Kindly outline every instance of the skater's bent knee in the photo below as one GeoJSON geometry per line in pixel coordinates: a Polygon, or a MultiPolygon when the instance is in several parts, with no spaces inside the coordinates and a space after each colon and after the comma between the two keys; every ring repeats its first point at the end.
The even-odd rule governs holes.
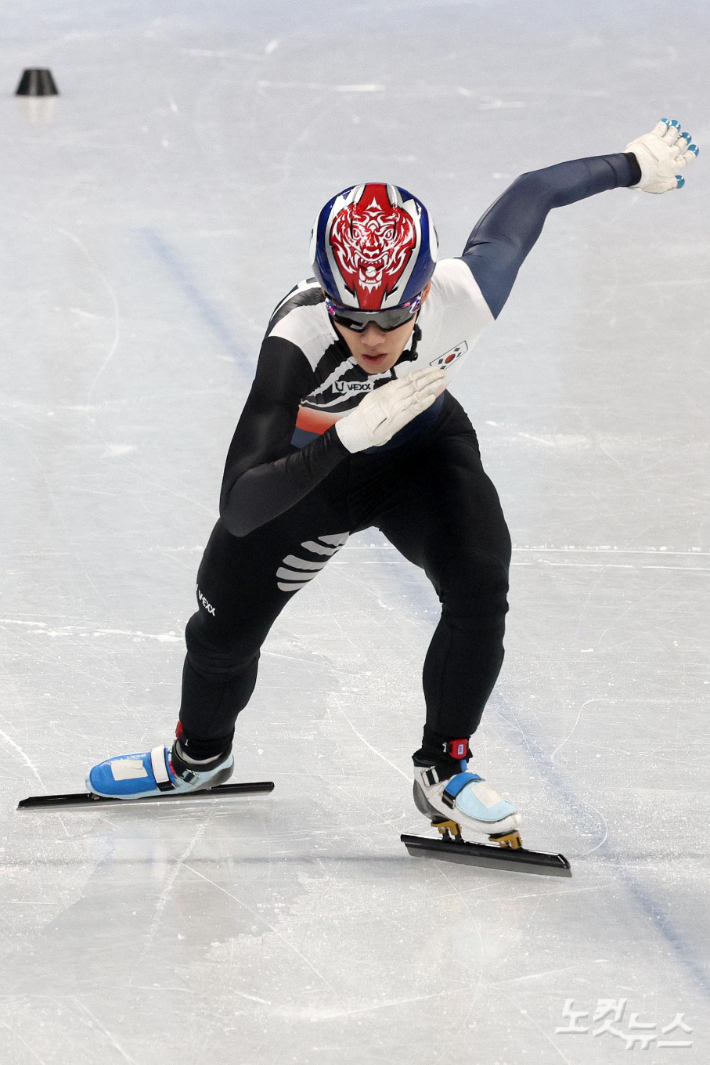
{"type": "Polygon", "coordinates": [[[507,595],[509,587],[507,567],[499,560],[489,556],[471,560],[450,573],[439,583],[439,597],[443,606],[457,612],[495,612],[507,610],[507,595]]]}
{"type": "Polygon", "coordinates": [[[185,636],[188,660],[198,674],[205,676],[227,678],[252,667],[259,660],[260,648],[234,638],[221,640],[216,638],[218,634],[210,632],[208,639],[202,628],[200,614],[193,616],[187,624],[185,636]]]}

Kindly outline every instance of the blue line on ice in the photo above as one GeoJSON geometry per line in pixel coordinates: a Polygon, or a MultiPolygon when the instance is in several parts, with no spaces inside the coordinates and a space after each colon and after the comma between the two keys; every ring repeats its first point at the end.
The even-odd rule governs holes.
{"type": "MultiPolygon", "coordinates": [[[[655,926],[668,942],[681,963],[691,974],[706,996],[710,998],[710,980],[691,947],[681,934],[675,929],[669,918],[655,902],[651,895],[627,867],[623,856],[611,845],[607,835],[605,852],[610,860],[608,864],[620,875],[627,888],[643,912],[653,920],[655,926]]],[[[590,804],[578,794],[566,776],[546,753],[547,742],[536,737],[536,730],[528,720],[523,724],[508,703],[496,692],[494,696],[494,706],[500,717],[520,736],[524,736],[524,746],[543,773],[546,781],[569,809],[573,809],[578,820],[586,822],[585,828],[594,828],[592,820],[582,813],[583,808],[590,808],[590,804]]]]}
{"type": "Polygon", "coordinates": [[[223,317],[202,292],[191,276],[189,269],[165,240],[152,228],[146,227],[141,232],[154,252],[164,263],[192,305],[196,309],[215,337],[236,360],[243,364],[247,359],[246,352],[237,341],[223,317]]]}

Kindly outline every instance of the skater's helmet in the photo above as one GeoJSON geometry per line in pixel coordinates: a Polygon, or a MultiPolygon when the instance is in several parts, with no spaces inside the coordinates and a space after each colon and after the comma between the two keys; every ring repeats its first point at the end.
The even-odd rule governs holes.
{"type": "Polygon", "coordinates": [[[315,275],[330,301],[344,308],[376,312],[406,305],[420,294],[432,277],[437,257],[437,235],[425,206],[407,190],[391,184],[367,183],[345,189],[327,202],[316,218],[311,235],[311,261],[315,275]]]}

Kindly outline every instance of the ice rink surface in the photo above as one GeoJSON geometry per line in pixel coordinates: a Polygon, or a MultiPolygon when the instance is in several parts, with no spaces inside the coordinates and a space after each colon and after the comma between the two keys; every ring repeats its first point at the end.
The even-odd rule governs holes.
{"type": "Polygon", "coordinates": [[[626,1060],[627,1048],[650,1063],[709,1060],[708,751],[710,538],[708,523],[708,289],[709,9],[703,2],[454,0],[87,3],[7,0],[0,48],[2,157],[1,618],[0,1062],[4,1065],[322,1065],[539,1065],[626,1060]],[[414,190],[436,218],[444,256],[458,255],[476,218],[518,173],[565,159],[619,150],[662,117],[678,118],[702,148],[684,190],[657,197],[620,189],[553,212],[497,324],[488,331],[452,388],[478,428],[485,465],[500,491],[515,544],[506,664],[474,744],[472,767],[520,805],[526,845],[565,852],[574,867],[571,881],[408,858],[398,835],[429,830],[411,802],[410,761],[424,718],[419,674],[439,605],[425,578],[373,532],[360,533],[282,615],[264,648],[258,689],[239,722],[236,779],[276,781],[268,799],[17,814],[16,801],[31,792],[78,790],[91,763],[171,738],[179,696],[183,625],[194,609],[194,573],[214,520],[225,452],[250,384],[269,310],[307,271],[312,216],[335,190],[362,180],[388,180],[414,190]],[[21,106],[12,94],[23,67],[50,66],[62,94],[52,106],[21,106]]]}

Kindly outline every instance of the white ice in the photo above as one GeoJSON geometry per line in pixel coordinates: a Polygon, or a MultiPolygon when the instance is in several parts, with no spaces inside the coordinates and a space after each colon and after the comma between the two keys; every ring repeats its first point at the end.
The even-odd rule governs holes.
{"type": "Polygon", "coordinates": [[[646,1062],[676,1061],[656,1040],[689,1041],[682,1060],[707,1062],[710,992],[708,898],[708,381],[709,113],[707,5],[696,1],[343,0],[7,2],[3,25],[0,451],[3,457],[0,724],[2,827],[0,845],[0,1061],[9,1065],[323,1065],[538,1065],[616,1061],[632,1035],[655,1033],[646,1062]],[[620,189],[553,213],[506,306],[453,386],[479,431],[485,463],[501,493],[515,545],[506,665],[476,740],[474,768],[521,805],[526,845],[564,852],[574,865],[571,881],[410,859],[398,835],[428,828],[411,802],[410,761],[424,719],[419,671],[439,606],[424,577],[373,533],[358,534],[282,616],[265,646],[258,688],[238,727],[238,778],[275,780],[273,796],[225,804],[16,814],[23,795],[79,789],[92,762],[170,739],[179,695],[183,626],[193,609],[196,565],[215,518],[223,459],[252,376],[269,309],[307,272],[308,231],[317,208],[338,189],[364,179],[393,180],[420,195],[436,218],[444,255],[457,255],[475,219],[518,173],[569,158],[620,150],[663,117],[679,119],[702,147],[682,192],[656,197],[620,189]],[[53,106],[21,106],[12,94],[23,67],[50,66],[62,94],[53,106]],[[614,1034],[592,1019],[602,999],[628,1001],[614,1034]],[[560,1034],[568,999],[586,1031],[560,1034]],[[681,1013],[691,1030],[660,1034],[681,1013]]]}

